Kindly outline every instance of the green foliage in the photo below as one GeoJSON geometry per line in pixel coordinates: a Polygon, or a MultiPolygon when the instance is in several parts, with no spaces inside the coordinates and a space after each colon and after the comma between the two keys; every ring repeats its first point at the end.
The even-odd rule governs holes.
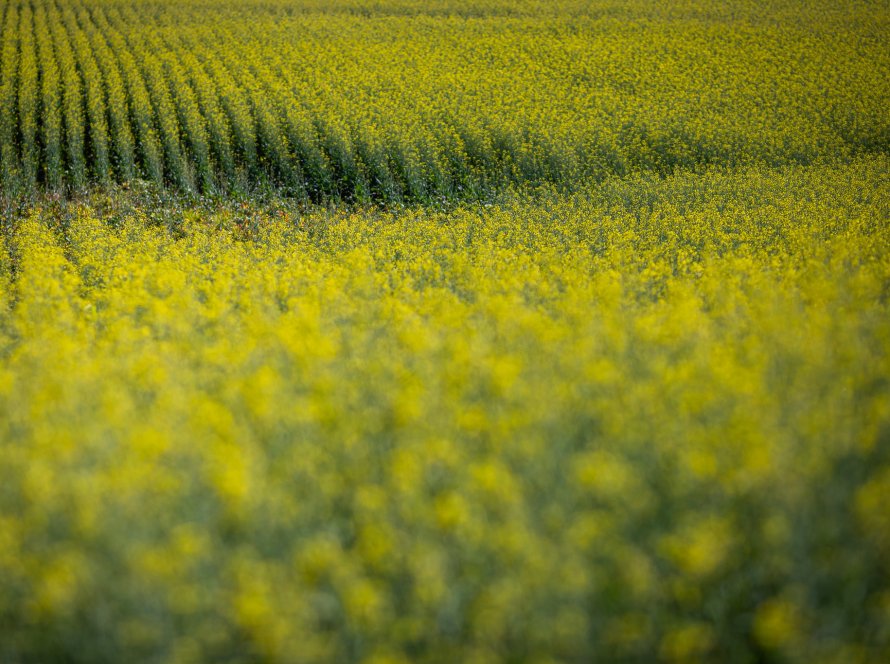
{"type": "Polygon", "coordinates": [[[62,119],[60,75],[59,67],[52,43],[44,5],[36,5],[34,21],[37,49],[37,57],[40,64],[41,112],[41,141],[43,149],[41,162],[44,170],[44,181],[49,189],[58,190],[62,184],[62,119]]]}
{"type": "MultiPolygon", "coordinates": [[[[65,140],[65,163],[67,167],[67,179],[74,190],[83,187],[86,181],[85,144],[85,128],[83,104],[83,88],[76,58],[69,39],[64,21],[56,20],[47,23],[52,35],[52,42],[59,65],[61,79],[61,91],[65,140]]],[[[119,142],[128,135],[129,125],[115,125],[115,133],[119,142]]],[[[109,98],[114,96],[109,82],[109,98]]],[[[119,96],[117,103],[124,98],[119,96]]],[[[113,101],[112,108],[117,105],[113,101]]]]}
{"type": "MultiPolygon", "coordinates": [[[[102,77],[95,57],[103,55],[101,51],[94,51],[93,46],[79,24],[76,16],[64,4],[61,9],[61,19],[64,23],[74,52],[83,83],[86,122],[85,133],[88,143],[88,159],[92,178],[101,183],[107,182],[111,175],[111,169],[107,107],[102,77]]],[[[124,140],[121,135],[118,140],[124,140]]]]}
{"type": "Polygon", "coordinates": [[[17,166],[18,161],[16,151],[18,125],[17,98],[18,52],[18,8],[16,4],[7,2],[4,7],[2,50],[0,56],[2,63],[0,70],[0,185],[5,190],[13,190],[18,179],[17,166]]]}
{"type": "Polygon", "coordinates": [[[38,144],[38,117],[40,113],[38,60],[36,56],[33,26],[33,13],[30,4],[23,4],[19,15],[20,21],[18,30],[20,59],[19,67],[18,113],[20,133],[20,170],[23,184],[27,188],[32,188],[36,185],[40,159],[38,144]]]}

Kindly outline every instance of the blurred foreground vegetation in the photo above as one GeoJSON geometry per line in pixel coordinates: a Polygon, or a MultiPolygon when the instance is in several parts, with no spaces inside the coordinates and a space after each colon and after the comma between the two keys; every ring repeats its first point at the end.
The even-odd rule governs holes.
{"type": "Polygon", "coordinates": [[[484,662],[695,661],[882,662],[890,655],[890,352],[890,161],[872,156],[847,164],[613,179],[572,194],[505,195],[495,204],[464,204],[439,212],[426,208],[299,211],[292,202],[173,204],[138,194],[95,195],[88,204],[47,201],[7,215],[0,299],[0,662],[138,662],[484,662]]]}

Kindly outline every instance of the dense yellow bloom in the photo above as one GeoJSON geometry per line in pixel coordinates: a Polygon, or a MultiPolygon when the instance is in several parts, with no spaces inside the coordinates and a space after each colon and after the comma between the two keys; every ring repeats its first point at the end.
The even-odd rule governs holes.
{"type": "Polygon", "coordinates": [[[372,661],[580,661],[592,656],[689,661],[764,653],[829,661],[840,653],[875,662],[887,651],[887,378],[890,374],[888,163],[886,157],[864,157],[847,164],[610,180],[569,195],[506,196],[494,206],[466,205],[447,211],[318,210],[305,215],[287,204],[251,211],[261,221],[245,236],[232,205],[161,209],[169,224],[150,224],[137,197],[31,208],[4,233],[0,327],[0,608],[8,652],[45,660],[76,650],[95,660],[372,661]]]}

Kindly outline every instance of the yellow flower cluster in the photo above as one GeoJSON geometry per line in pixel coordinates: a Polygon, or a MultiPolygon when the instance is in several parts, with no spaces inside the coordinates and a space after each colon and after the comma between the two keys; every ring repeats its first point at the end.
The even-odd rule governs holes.
{"type": "Polygon", "coordinates": [[[890,133],[890,15],[885,2],[864,0],[839,6],[830,0],[634,2],[559,0],[435,0],[205,0],[199,3],[168,0],[2,0],[0,6],[0,184],[7,192],[140,178],[206,192],[247,191],[264,186],[309,200],[429,201],[479,196],[508,183],[535,181],[570,185],[579,177],[735,165],[807,164],[821,158],[887,152],[890,133]]]}
{"type": "Polygon", "coordinates": [[[0,266],[0,661],[446,662],[729,661],[881,662],[890,655],[890,302],[890,160],[872,155],[848,163],[608,180],[574,194],[543,193],[450,209],[299,211],[289,204],[143,207],[139,195],[94,196],[88,204],[45,203],[8,220],[0,266]]]}

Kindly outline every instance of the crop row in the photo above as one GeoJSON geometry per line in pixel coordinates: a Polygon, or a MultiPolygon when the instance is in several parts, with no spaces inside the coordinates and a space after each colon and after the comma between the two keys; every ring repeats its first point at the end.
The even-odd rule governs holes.
{"type": "Polygon", "coordinates": [[[588,177],[756,162],[777,165],[888,150],[889,14],[883,5],[858,4],[838,11],[820,3],[783,2],[755,11],[744,1],[725,6],[705,0],[659,9],[643,4],[615,8],[609,3],[480,3],[470,12],[464,3],[446,0],[426,8],[407,2],[212,1],[200,3],[33,0],[5,0],[0,4],[2,76],[0,82],[0,183],[6,192],[139,179],[204,191],[246,190],[268,185],[300,198],[414,200],[472,195],[513,182],[552,182],[567,186],[588,177]]]}

